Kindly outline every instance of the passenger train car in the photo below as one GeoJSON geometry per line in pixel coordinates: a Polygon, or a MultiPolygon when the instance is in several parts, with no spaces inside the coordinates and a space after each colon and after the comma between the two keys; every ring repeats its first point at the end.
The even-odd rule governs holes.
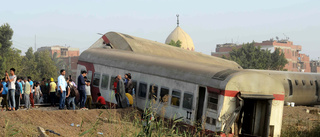
{"type": "Polygon", "coordinates": [[[285,88],[279,79],[272,77],[267,73],[263,73],[252,70],[243,70],[237,63],[210,56],[195,52],[189,51],[148,40],[124,34],[113,32],[109,32],[104,35],[88,49],[80,54],[78,65],[78,76],[81,70],[88,70],[87,78],[92,80],[92,89],[93,101],[98,97],[96,95],[99,91],[109,104],[116,104],[116,102],[112,88],[113,81],[115,76],[120,74],[131,73],[135,86],[135,105],[141,109],[147,108],[150,101],[154,102],[152,107],[158,107],[157,112],[160,116],[164,112],[164,117],[170,119],[174,116],[181,117],[184,123],[191,126],[196,126],[200,124],[205,130],[215,132],[222,131],[226,133],[259,136],[280,136],[285,93],[285,88]],[[165,107],[165,112],[161,111],[165,107]]]}
{"type": "Polygon", "coordinates": [[[285,101],[288,102],[294,102],[296,106],[297,105],[319,105],[320,103],[319,84],[320,80],[320,74],[314,73],[289,72],[277,71],[256,70],[251,70],[253,71],[257,71],[257,72],[266,74],[278,80],[278,81],[282,83],[285,90],[285,101]]]}

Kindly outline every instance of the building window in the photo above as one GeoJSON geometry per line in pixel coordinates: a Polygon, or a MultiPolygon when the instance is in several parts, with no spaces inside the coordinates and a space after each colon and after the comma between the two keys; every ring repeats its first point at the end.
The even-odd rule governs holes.
{"type": "Polygon", "coordinates": [[[68,49],[66,48],[62,48],[60,49],[61,53],[61,56],[67,56],[67,53],[68,49]]]}
{"type": "Polygon", "coordinates": [[[169,89],[161,87],[160,94],[160,102],[168,102],[169,98],[169,89]]]}
{"type": "Polygon", "coordinates": [[[108,89],[109,79],[109,75],[103,74],[102,77],[101,84],[101,88],[104,89],[108,89]]]}
{"type": "Polygon", "coordinates": [[[294,51],[292,51],[292,56],[296,56],[294,54],[294,51]]]}
{"type": "Polygon", "coordinates": [[[145,98],[146,97],[147,89],[147,84],[143,83],[140,82],[139,87],[139,93],[138,91],[139,95],[138,93],[139,97],[141,97],[145,98]]]}
{"type": "Polygon", "coordinates": [[[218,102],[218,94],[216,93],[209,93],[208,98],[208,103],[207,107],[208,109],[217,110],[218,102]]]}
{"type": "Polygon", "coordinates": [[[175,106],[180,106],[180,102],[181,92],[176,90],[173,90],[172,93],[171,104],[175,106]]]}
{"type": "Polygon", "coordinates": [[[188,93],[184,93],[183,102],[183,108],[188,109],[192,110],[190,109],[192,109],[193,99],[193,95],[188,93]]]}
{"type": "Polygon", "coordinates": [[[100,73],[94,73],[93,82],[92,81],[93,86],[99,87],[100,79],[100,73]]]}
{"type": "Polygon", "coordinates": [[[158,91],[157,93],[158,89],[158,86],[154,85],[150,85],[149,88],[149,99],[155,98],[153,99],[157,100],[157,95],[158,91]]]}

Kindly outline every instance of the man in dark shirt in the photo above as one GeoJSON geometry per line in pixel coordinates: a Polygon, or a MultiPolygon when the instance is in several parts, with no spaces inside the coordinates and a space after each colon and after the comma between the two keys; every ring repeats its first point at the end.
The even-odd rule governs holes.
{"type": "Polygon", "coordinates": [[[78,89],[80,96],[80,109],[86,109],[85,106],[86,98],[86,94],[85,87],[86,83],[84,78],[87,74],[88,73],[84,70],[82,70],[80,75],[78,77],[78,89]]]}

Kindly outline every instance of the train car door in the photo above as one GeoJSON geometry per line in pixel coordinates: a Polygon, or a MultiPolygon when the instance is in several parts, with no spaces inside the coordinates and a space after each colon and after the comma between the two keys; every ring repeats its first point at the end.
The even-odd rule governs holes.
{"type": "Polygon", "coordinates": [[[198,99],[197,103],[198,101],[197,107],[196,120],[198,125],[196,126],[201,126],[202,122],[203,110],[204,106],[205,96],[206,88],[204,87],[199,86],[198,99]]]}
{"type": "Polygon", "coordinates": [[[249,95],[250,96],[242,95],[241,96],[244,100],[244,104],[242,109],[240,115],[243,118],[242,123],[241,134],[245,136],[247,135],[254,136],[268,137],[270,128],[270,120],[272,103],[272,99],[274,98],[272,95],[268,96],[269,95],[264,96],[258,95],[259,96],[255,96],[249,95]]]}

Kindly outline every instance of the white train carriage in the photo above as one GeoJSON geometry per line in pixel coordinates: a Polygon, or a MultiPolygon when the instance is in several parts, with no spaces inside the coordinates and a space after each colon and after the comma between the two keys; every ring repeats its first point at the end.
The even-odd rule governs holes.
{"type": "MultiPolygon", "coordinates": [[[[157,113],[170,119],[174,116],[183,118],[183,122],[191,126],[196,126],[200,124],[205,130],[215,132],[222,131],[234,134],[250,135],[257,136],[280,136],[284,95],[284,88],[282,84],[275,79],[266,74],[253,71],[244,71],[235,63],[225,62],[226,67],[221,63],[221,59],[217,60],[214,58],[203,56],[198,56],[193,53],[187,53],[182,49],[172,47],[168,47],[167,50],[173,49],[185,56],[192,55],[194,60],[177,56],[169,56],[158,53],[152,54],[141,51],[129,50],[138,47],[141,49],[149,49],[150,44],[142,44],[147,42],[142,39],[126,35],[137,41],[124,41],[123,34],[112,32],[112,35],[104,35],[101,42],[99,39],[95,44],[81,54],[78,63],[78,74],[80,74],[80,70],[88,70],[88,79],[92,79],[92,93],[94,101],[97,98],[96,93],[100,92],[107,102],[112,104],[116,104],[114,93],[111,89],[114,77],[120,74],[131,73],[135,86],[135,104],[138,108],[143,109],[147,107],[150,101],[154,101],[153,107],[157,107],[157,113]],[[129,43],[125,49],[122,43],[129,43]],[[210,63],[204,63],[201,61],[210,61],[210,63]],[[105,45],[111,46],[111,48],[106,47],[105,45]],[[156,96],[155,100],[151,97],[156,96]],[[198,62],[196,59],[202,59],[198,62]],[[165,111],[161,111],[163,107],[165,111]]],[[[161,44],[151,41],[151,45],[161,46],[161,44]]]]}

